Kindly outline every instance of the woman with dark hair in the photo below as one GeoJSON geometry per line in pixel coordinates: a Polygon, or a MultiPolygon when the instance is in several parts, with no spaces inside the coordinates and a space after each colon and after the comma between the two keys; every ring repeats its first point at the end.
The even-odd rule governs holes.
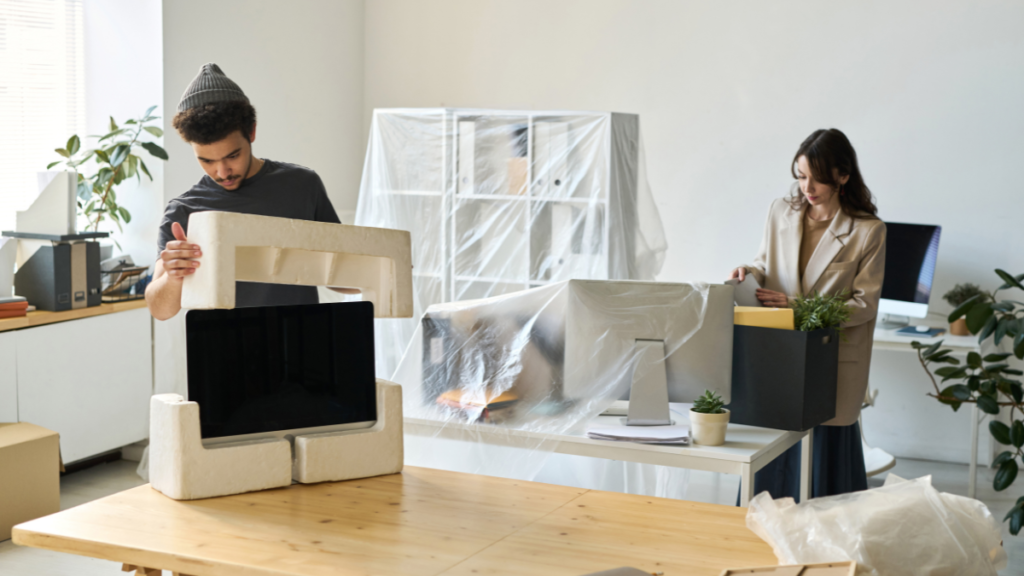
{"type": "MultiPolygon", "coordinates": [[[[833,295],[846,294],[852,314],[839,345],[836,416],[813,430],[813,497],[839,494],[867,488],[860,432],[857,422],[867,386],[874,329],[884,272],[886,231],[859,170],[856,154],[847,137],[838,129],[816,130],[799,146],[790,170],[796,180],[790,197],[775,199],[770,209],[759,254],[752,265],[735,268],[730,277],[742,280],[752,274],[761,286],[756,295],[765,306],[788,307],[795,296],[817,293],[833,295]]],[[[755,475],[755,493],[767,490],[774,498],[799,495],[800,449],[797,445],[755,475]]]]}

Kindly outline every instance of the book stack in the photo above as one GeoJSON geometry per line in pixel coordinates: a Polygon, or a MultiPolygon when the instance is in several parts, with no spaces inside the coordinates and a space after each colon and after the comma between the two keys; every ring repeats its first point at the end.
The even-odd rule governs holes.
{"type": "Polygon", "coordinates": [[[16,296],[0,298],[0,319],[19,317],[27,315],[28,307],[28,301],[24,298],[16,296]]]}

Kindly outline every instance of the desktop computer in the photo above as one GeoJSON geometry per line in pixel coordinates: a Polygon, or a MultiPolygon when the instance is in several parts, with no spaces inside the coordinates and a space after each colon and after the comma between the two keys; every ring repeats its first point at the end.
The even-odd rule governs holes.
{"type": "Polygon", "coordinates": [[[909,325],[909,317],[922,318],[927,316],[929,302],[936,264],[941,230],[941,226],[903,223],[885,222],[887,231],[885,273],[878,313],[884,316],[880,324],[882,329],[894,329],[909,325]]]}
{"type": "Polygon", "coordinates": [[[495,298],[431,306],[423,318],[422,378],[424,404],[433,405],[457,389],[488,392],[491,396],[518,400],[529,405],[591,401],[601,394],[608,400],[631,399],[627,423],[635,425],[670,424],[668,402],[692,402],[707,389],[720,395],[727,404],[731,400],[733,324],[733,286],[629,281],[572,280],[558,284],[495,298]]]}

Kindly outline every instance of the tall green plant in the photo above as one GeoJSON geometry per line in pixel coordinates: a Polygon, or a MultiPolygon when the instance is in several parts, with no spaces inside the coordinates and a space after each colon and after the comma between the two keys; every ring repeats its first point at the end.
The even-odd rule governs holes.
{"type": "Polygon", "coordinates": [[[118,203],[115,188],[125,180],[134,177],[140,182],[142,174],[152,180],[148,167],[138,154],[143,150],[151,156],[161,160],[168,160],[167,152],[155,142],[142,140],[144,133],[158,138],[163,135],[162,129],[149,124],[160,118],[152,115],[157,106],[152,106],[139,118],[126,120],[121,127],[110,117],[109,133],[101,136],[89,136],[97,139],[95,148],[81,149],[81,140],[78,135],[71,135],[64,148],[54,149],[63,158],[47,165],[47,170],[61,165],[78,172],[78,216],[87,218],[86,230],[98,231],[101,223],[108,217],[122,230],[122,222],[129,223],[131,219],[129,211],[118,203]],[[91,160],[95,160],[92,164],[86,165],[91,160]]]}
{"type": "MultiPolygon", "coordinates": [[[[989,354],[983,357],[975,352],[969,353],[965,365],[961,366],[959,360],[951,356],[951,350],[942,348],[943,340],[927,346],[916,341],[910,344],[917,352],[919,360],[932,382],[935,392],[927,394],[956,411],[963,403],[975,403],[981,411],[991,415],[998,415],[1003,407],[1009,407],[1010,426],[994,419],[989,424],[989,432],[996,441],[1009,447],[996,457],[992,466],[998,469],[992,484],[996,491],[1006,490],[1016,480],[1020,467],[1019,461],[1024,462],[1024,385],[1012,376],[1024,376],[1024,371],[1012,368],[1004,361],[1013,356],[1024,360],[1024,302],[998,299],[998,292],[1011,289],[1024,290],[1024,274],[1015,277],[997,268],[996,273],[1004,283],[992,293],[981,292],[965,301],[950,314],[948,321],[952,322],[966,315],[967,325],[972,334],[978,334],[979,344],[991,336],[995,345],[999,345],[1004,338],[1013,338],[1013,352],[989,354]],[[933,372],[930,367],[938,364],[946,364],[933,372]],[[935,377],[941,377],[941,388],[935,377]]],[[[1024,495],[1003,519],[1010,522],[1010,534],[1017,535],[1024,523],[1024,495]]]]}

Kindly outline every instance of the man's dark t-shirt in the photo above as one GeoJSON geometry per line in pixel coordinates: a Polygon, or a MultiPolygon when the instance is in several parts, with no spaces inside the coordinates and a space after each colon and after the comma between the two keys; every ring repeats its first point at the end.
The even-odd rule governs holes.
{"type": "MultiPolygon", "coordinates": [[[[205,211],[222,211],[333,223],[340,223],[320,178],[313,170],[294,164],[266,160],[258,173],[247,179],[235,190],[226,190],[206,175],[187,192],[169,202],[159,229],[158,252],[163,251],[167,243],[174,240],[171,223],[178,222],[187,233],[188,218],[191,213],[205,211]]],[[[319,302],[316,287],[246,282],[236,282],[236,308],[278,305],[314,304],[319,302]]]]}

